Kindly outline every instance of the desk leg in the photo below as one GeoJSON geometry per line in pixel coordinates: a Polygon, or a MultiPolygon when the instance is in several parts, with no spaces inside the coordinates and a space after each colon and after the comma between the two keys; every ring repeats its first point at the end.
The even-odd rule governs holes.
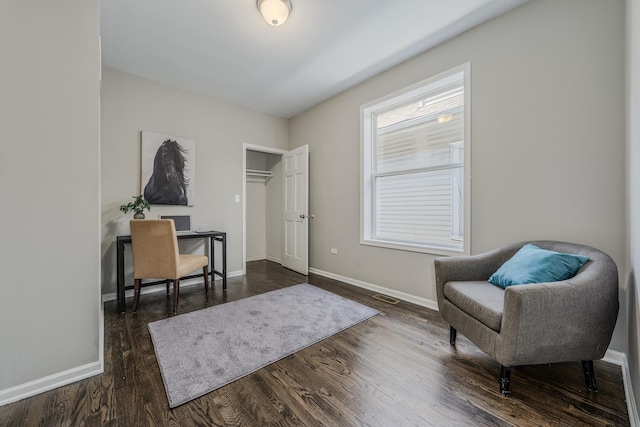
{"type": "Polygon", "coordinates": [[[227,290],[227,254],[226,239],[226,235],[225,233],[222,237],[222,260],[223,266],[222,264],[223,284],[223,290],[227,290]]]}
{"type": "Polygon", "coordinates": [[[117,246],[117,290],[118,308],[119,312],[124,314],[126,310],[125,297],[124,269],[124,243],[118,241],[117,246]]]}
{"type": "Polygon", "coordinates": [[[215,244],[216,240],[214,236],[209,236],[209,244],[211,247],[209,251],[211,258],[209,261],[209,271],[211,274],[211,288],[215,288],[216,278],[216,253],[215,244]]]}
{"type": "Polygon", "coordinates": [[[212,281],[212,286],[215,279],[215,244],[214,246],[215,241],[220,241],[222,245],[222,271],[217,273],[221,273],[222,277],[223,286],[223,290],[227,290],[227,255],[226,238],[226,234],[222,234],[222,236],[214,236],[210,237],[210,252],[211,260],[210,258],[212,281]]]}

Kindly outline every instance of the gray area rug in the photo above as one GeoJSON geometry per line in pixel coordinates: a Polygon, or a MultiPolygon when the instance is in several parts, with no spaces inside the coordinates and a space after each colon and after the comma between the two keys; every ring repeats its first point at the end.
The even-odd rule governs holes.
{"type": "Polygon", "coordinates": [[[317,342],[378,314],[376,310],[305,283],[154,322],[148,325],[171,409],[236,380],[317,342]]]}

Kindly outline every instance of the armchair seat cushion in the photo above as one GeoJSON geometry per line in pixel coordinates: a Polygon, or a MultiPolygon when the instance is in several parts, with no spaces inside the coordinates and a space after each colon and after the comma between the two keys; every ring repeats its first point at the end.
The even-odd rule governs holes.
{"type": "Polygon", "coordinates": [[[444,294],[447,299],[458,308],[496,332],[500,332],[504,306],[504,289],[496,286],[486,281],[451,281],[444,284],[444,294]]]}

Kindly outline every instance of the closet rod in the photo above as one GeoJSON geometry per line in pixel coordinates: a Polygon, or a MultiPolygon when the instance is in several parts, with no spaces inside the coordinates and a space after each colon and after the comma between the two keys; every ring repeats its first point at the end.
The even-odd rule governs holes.
{"type": "Polygon", "coordinates": [[[255,170],[251,169],[247,169],[245,173],[249,176],[271,177],[273,176],[273,172],[269,171],[255,170]]]}

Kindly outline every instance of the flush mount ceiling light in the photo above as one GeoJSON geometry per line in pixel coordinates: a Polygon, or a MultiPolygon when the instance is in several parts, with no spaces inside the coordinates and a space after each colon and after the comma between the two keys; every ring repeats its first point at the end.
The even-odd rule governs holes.
{"type": "Polygon", "coordinates": [[[261,14],[267,23],[273,26],[280,26],[286,21],[292,9],[292,5],[290,0],[257,0],[257,6],[261,14]]]}

